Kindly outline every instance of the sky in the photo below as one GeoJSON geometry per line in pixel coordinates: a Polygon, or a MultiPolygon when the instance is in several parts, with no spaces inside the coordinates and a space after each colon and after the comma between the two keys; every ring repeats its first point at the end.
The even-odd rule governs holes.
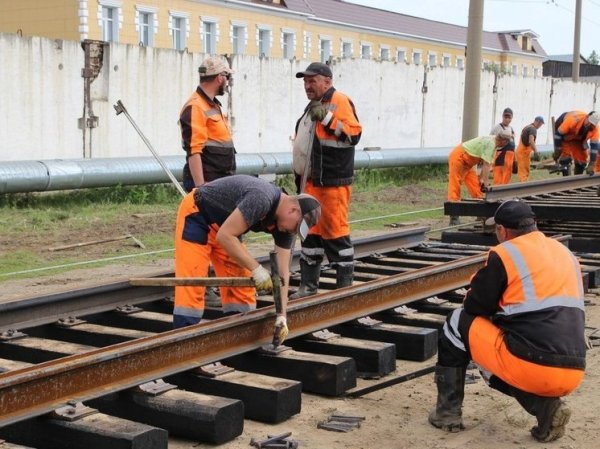
{"type": "MultiPolygon", "coordinates": [[[[538,34],[540,43],[548,55],[572,54],[574,42],[575,0],[485,0],[483,30],[488,31],[501,31],[523,29],[528,29],[538,34]]],[[[343,0],[345,1],[443,22],[467,26],[468,20],[469,0],[343,0]]],[[[600,55],[600,0],[582,0],[580,55],[587,58],[594,49],[600,55]]]]}

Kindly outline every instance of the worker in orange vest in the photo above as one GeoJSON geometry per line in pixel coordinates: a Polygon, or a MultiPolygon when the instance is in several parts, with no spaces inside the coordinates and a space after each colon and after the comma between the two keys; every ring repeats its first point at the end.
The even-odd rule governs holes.
{"type": "Polygon", "coordinates": [[[600,113],[593,111],[589,113],[578,110],[562,113],[555,122],[554,137],[554,144],[555,150],[553,156],[554,160],[561,166],[564,175],[569,174],[571,161],[574,163],[574,174],[581,174],[585,171],[589,174],[600,172],[600,159],[596,156],[600,147],[600,131],[598,125],[600,121],[600,113]]]}
{"type": "Polygon", "coordinates": [[[452,432],[463,430],[462,411],[466,368],[471,360],[478,365],[487,385],[505,394],[514,397],[523,408],[537,419],[537,423],[531,430],[531,435],[540,442],[553,441],[563,436],[572,411],[561,398],[573,392],[580,384],[584,376],[586,348],[584,332],[585,323],[583,286],[579,262],[566,246],[538,231],[533,211],[527,203],[516,200],[507,200],[498,207],[493,218],[487,220],[486,225],[495,227],[496,236],[500,244],[490,249],[486,264],[473,276],[462,306],[449,314],[439,338],[435,377],[438,393],[436,406],[429,415],[429,421],[433,426],[452,432]]]}
{"type": "Polygon", "coordinates": [[[538,154],[536,145],[537,131],[544,123],[544,118],[541,116],[536,116],[533,122],[523,128],[521,134],[516,152],[516,155],[518,167],[518,177],[521,182],[525,182],[529,179],[531,158],[538,154]]]}
{"type": "Polygon", "coordinates": [[[502,132],[510,132],[511,137],[507,144],[502,147],[497,149],[494,157],[493,170],[493,181],[494,185],[509,184],[512,176],[515,146],[515,142],[514,138],[515,134],[511,124],[513,116],[513,112],[511,108],[505,108],[503,112],[502,121],[493,128],[490,133],[492,135],[497,135],[502,132]]]}

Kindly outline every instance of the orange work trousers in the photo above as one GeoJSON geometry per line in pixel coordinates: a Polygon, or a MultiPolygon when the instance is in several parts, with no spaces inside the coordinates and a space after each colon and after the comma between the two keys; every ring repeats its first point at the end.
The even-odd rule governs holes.
{"type": "Polygon", "coordinates": [[[483,194],[475,167],[482,159],[468,154],[460,144],[449,153],[449,168],[448,201],[461,201],[461,185],[464,183],[471,197],[476,199],[483,198],[483,194]]]}
{"type": "Polygon", "coordinates": [[[305,187],[304,192],[313,196],[321,203],[321,215],[317,224],[311,228],[309,234],[315,234],[326,240],[330,240],[350,235],[350,228],[348,222],[349,207],[352,188],[352,185],[337,186],[315,187],[312,182],[312,180],[308,180],[305,187]]]}
{"type": "Polygon", "coordinates": [[[518,177],[520,182],[524,182],[528,181],[530,173],[530,169],[531,159],[533,151],[530,146],[524,146],[520,141],[516,151],[516,156],[518,167],[518,177]]]}
{"type": "MultiPolygon", "coordinates": [[[[512,169],[515,156],[513,151],[504,151],[504,158],[503,165],[493,166],[493,184],[496,185],[509,184],[511,180],[512,176],[512,169]]],[[[498,150],[496,153],[496,158],[498,157],[500,152],[498,150]]]]}
{"type": "Polygon", "coordinates": [[[574,160],[572,161],[585,165],[588,160],[588,150],[585,149],[580,141],[572,140],[574,141],[567,141],[563,142],[561,154],[560,159],[570,157],[574,160]]]}
{"type": "Polygon", "coordinates": [[[468,339],[472,360],[486,370],[497,376],[510,385],[527,392],[548,397],[562,397],[574,391],[580,384],[584,376],[584,370],[539,365],[519,358],[511,353],[506,346],[501,329],[497,327],[488,319],[481,317],[477,317],[470,326],[468,339]]]}
{"type": "MultiPolygon", "coordinates": [[[[214,224],[208,225],[205,221],[194,202],[194,190],[183,199],[178,211],[176,226],[175,243],[175,277],[207,277],[211,262],[217,277],[251,277],[251,271],[242,267],[234,260],[228,254],[216,241],[216,235],[220,226],[214,224]],[[193,235],[198,241],[184,240],[184,235],[193,235]]],[[[175,291],[175,300],[174,315],[185,317],[183,321],[191,324],[199,322],[203,315],[204,307],[205,287],[197,286],[176,286],[175,291]]],[[[221,300],[224,313],[233,312],[243,312],[255,309],[256,305],[255,289],[251,287],[220,287],[221,300]]]]}

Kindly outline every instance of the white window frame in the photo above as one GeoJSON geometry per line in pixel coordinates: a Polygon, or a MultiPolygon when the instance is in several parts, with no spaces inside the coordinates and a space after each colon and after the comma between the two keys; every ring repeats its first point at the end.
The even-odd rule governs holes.
{"type": "Polygon", "coordinates": [[[380,47],[380,52],[379,57],[381,61],[389,61],[390,59],[390,46],[385,44],[381,44],[380,47]]]}
{"type": "Polygon", "coordinates": [[[373,43],[364,41],[360,43],[361,47],[360,55],[361,59],[372,59],[372,44],[373,43]]]}
{"type": "Polygon", "coordinates": [[[182,51],[187,48],[187,44],[189,36],[189,26],[190,28],[189,13],[171,10],[169,13],[169,33],[172,38],[172,48],[177,50],[182,51]],[[179,46],[177,45],[176,38],[176,31],[181,33],[179,46]],[[175,28],[175,21],[181,21],[181,28],[175,28]]]}
{"type": "Polygon", "coordinates": [[[257,25],[256,32],[256,43],[259,57],[270,57],[271,53],[273,38],[273,34],[272,27],[267,25],[257,25]]]}
{"type": "Polygon", "coordinates": [[[398,47],[396,50],[396,58],[397,62],[406,62],[406,48],[402,47],[398,47]]]}
{"type": "Polygon", "coordinates": [[[442,66],[445,68],[447,68],[451,66],[451,60],[452,62],[451,56],[450,54],[444,53],[442,57],[442,66]]]}
{"type": "Polygon", "coordinates": [[[119,31],[122,27],[123,19],[122,4],[122,0],[98,0],[98,23],[102,32],[102,39],[107,42],[119,42],[119,31]],[[110,9],[111,15],[110,20],[106,18],[104,12],[108,12],[110,9]],[[107,23],[110,23],[110,30],[107,26],[107,23]]]}
{"type": "Polygon", "coordinates": [[[296,30],[289,28],[281,28],[281,44],[282,54],[283,58],[288,59],[293,59],[295,55],[296,47],[296,30]]]}
{"type": "Polygon", "coordinates": [[[319,59],[321,63],[326,63],[330,60],[333,55],[332,46],[332,40],[331,36],[325,35],[319,35],[319,59]]]}
{"type": "Polygon", "coordinates": [[[529,69],[527,65],[525,64],[523,64],[522,69],[522,73],[523,77],[528,77],[529,75],[529,69]]]}
{"type": "Polygon", "coordinates": [[[341,39],[340,50],[340,54],[342,58],[347,59],[351,59],[353,56],[353,43],[351,39],[341,39]]]}
{"type": "Polygon", "coordinates": [[[412,63],[416,65],[421,65],[422,63],[422,50],[420,49],[413,49],[412,54],[412,63]]]}
{"type": "Polygon", "coordinates": [[[157,34],[158,28],[158,8],[140,5],[136,5],[135,17],[136,29],[138,33],[139,43],[145,46],[151,47],[154,46],[154,35],[157,34]],[[145,15],[151,19],[148,24],[142,23],[142,19],[145,15]],[[144,31],[147,31],[147,42],[145,42],[144,35],[144,31]]]}
{"type": "Polygon", "coordinates": [[[456,65],[457,69],[462,70],[464,70],[465,66],[464,67],[464,62],[465,62],[463,57],[457,57],[456,60],[456,65]]]}
{"type": "Polygon", "coordinates": [[[232,54],[245,54],[247,46],[248,40],[247,24],[244,22],[235,21],[231,21],[230,28],[230,33],[232,49],[232,54]]]}
{"type": "Polygon", "coordinates": [[[429,50],[428,55],[427,65],[432,68],[437,66],[437,52],[430,51],[429,50]]]}
{"type": "Polygon", "coordinates": [[[303,34],[303,57],[306,58],[310,58],[311,54],[312,46],[312,37],[310,32],[304,31],[303,34]]]}
{"type": "Polygon", "coordinates": [[[540,76],[540,68],[538,67],[534,67],[533,70],[533,74],[534,78],[539,78],[540,76]]]}
{"type": "Polygon", "coordinates": [[[200,19],[200,33],[202,41],[203,51],[206,54],[217,54],[217,45],[219,41],[219,28],[218,19],[213,17],[201,16],[200,19]]]}
{"type": "Polygon", "coordinates": [[[518,75],[518,65],[516,64],[512,64],[512,67],[511,74],[514,76],[518,75]]]}

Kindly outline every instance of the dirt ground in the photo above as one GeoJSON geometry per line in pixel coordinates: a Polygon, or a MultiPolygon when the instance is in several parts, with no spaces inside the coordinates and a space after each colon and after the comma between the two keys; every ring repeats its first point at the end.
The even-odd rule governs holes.
{"type": "MultiPolygon", "coordinates": [[[[372,393],[357,399],[327,398],[306,394],[302,395],[302,412],[285,422],[273,426],[246,420],[243,434],[232,441],[217,447],[225,449],[250,448],[250,439],[263,440],[268,436],[292,431],[291,438],[299,441],[299,448],[316,449],[447,449],[454,448],[477,449],[485,448],[504,449],[547,448],[576,449],[594,449],[600,447],[600,426],[597,421],[600,410],[600,351],[597,347],[588,351],[586,377],[581,387],[567,399],[573,413],[566,435],[556,442],[545,444],[535,442],[529,434],[529,428],[534,425],[534,418],[526,414],[514,400],[488,388],[481,379],[467,385],[463,411],[466,430],[459,433],[449,434],[432,427],[427,423],[427,415],[435,402],[436,392],[432,374],[372,393]],[[316,428],[318,422],[326,420],[332,413],[366,417],[361,426],[345,434],[316,428]]],[[[104,282],[116,281],[174,268],[172,259],[156,259],[136,264],[136,260],[117,262],[102,268],[80,268],[56,275],[40,275],[30,279],[12,280],[0,278],[1,297],[3,301],[82,287],[96,280],[104,282]]],[[[135,234],[140,235],[148,231],[147,226],[171,233],[173,216],[155,215],[142,220],[130,219],[108,229],[99,224],[88,227],[78,235],[58,231],[51,235],[32,234],[29,238],[20,239],[21,244],[44,249],[47,257],[49,247],[103,238],[107,235],[135,234]]],[[[588,327],[600,328],[600,291],[589,295],[586,310],[588,327]]],[[[169,449],[211,448],[216,446],[171,438],[169,449]]],[[[100,245],[71,250],[84,253],[87,260],[101,257],[105,248],[100,245]]],[[[144,250],[133,248],[134,241],[118,241],[109,244],[126,254],[144,250]]],[[[399,360],[397,371],[389,376],[407,373],[423,366],[399,360]]],[[[15,247],[15,238],[8,236],[0,236],[0,254],[15,247]]],[[[403,198],[419,197],[407,191],[403,198]]],[[[439,221],[431,224],[438,228],[444,224],[439,221]]],[[[436,205],[422,204],[423,210],[436,205]]],[[[359,386],[366,386],[368,381],[359,381],[359,386]]],[[[253,250],[264,255],[264,248],[253,250]]],[[[435,358],[428,362],[434,365],[435,358]]]]}

